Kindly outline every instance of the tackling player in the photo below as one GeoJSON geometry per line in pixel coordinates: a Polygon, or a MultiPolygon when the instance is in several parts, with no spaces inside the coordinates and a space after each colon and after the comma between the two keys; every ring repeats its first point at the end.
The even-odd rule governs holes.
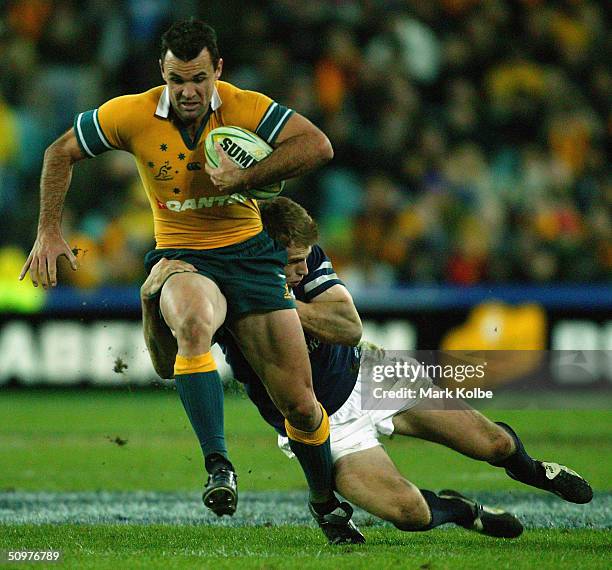
{"type": "MultiPolygon", "coordinates": [[[[432,402],[406,401],[399,411],[361,410],[360,352],[382,350],[365,343],[356,346],[361,336],[361,323],[350,294],[334,272],[331,262],[317,244],[316,225],[303,208],[287,198],[278,198],[260,204],[264,224],[269,234],[288,248],[287,281],[296,296],[298,313],[307,338],[316,394],[330,414],[331,446],[334,463],[336,488],[345,497],[371,513],[393,523],[398,529],[411,531],[426,530],[451,522],[487,535],[511,538],[520,535],[523,526],[513,515],[484,507],[454,491],[434,492],[416,487],[401,475],[378,441],[379,434],[407,435],[441,443],[467,456],[505,469],[510,477],[532,486],[552,492],[570,502],[585,503],[592,499],[592,490],[586,481],[564,466],[532,459],[526,452],[518,435],[506,424],[492,422],[463,402],[452,401],[452,409],[446,409],[443,400],[439,410],[432,410],[432,402]]],[[[264,387],[243,357],[237,345],[229,335],[224,335],[223,343],[227,358],[237,379],[245,383],[247,392],[266,421],[279,432],[279,446],[290,455],[281,417],[268,396],[264,387]]],[[[160,276],[174,269],[170,266],[152,270],[160,276]]],[[[425,378],[422,385],[429,385],[429,380],[425,378]]],[[[174,270],[191,270],[175,266],[174,270]]]]}
{"type": "Polygon", "coordinates": [[[75,117],[74,126],[46,149],[41,180],[41,203],[37,238],[19,278],[29,272],[33,285],[56,286],[56,258],[66,255],[74,271],[78,262],[61,233],[61,215],[74,163],[116,148],[133,154],[153,212],[156,246],[144,259],[148,271],[162,258],[188,261],[197,271],[172,275],[157,293],[163,319],[176,335],[176,343],[169,353],[163,339],[168,330],[144,318],[145,337],[153,359],[163,357],[172,367],[180,397],[201,445],[210,477],[203,498],[219,514],[234,512],[237,500],[235,475],[224,442],[222,385],[210,349],[213,335],[225,321],[287,422],[285,427],[309,482],[311,508],[320,521],[331,515],[339,533],[349,532],[350,513],[344,512],[334,494],[328,416],[314,395],[307,351],[293,299],[288,291],[283,271],[287,253],[263,232],[257,201],[231,195],[303,174],[329,161],[334,154],[326,136],[308,120],[260,93],[242,90],[220,80],[223,65],[213,29],[202,21],[176,22],[162,37],[160,67],[165,84],[142,93],[115,98],[75,117]],[[222,125],[238,126],[254,132],[275,148],[267,159],[247,169],[238,169],[219,149],[220,163],[216,169],[204,164],[203,142],[208,132],[222,125]],[[331,514],[342,511],[342,520],[331,514]]]}

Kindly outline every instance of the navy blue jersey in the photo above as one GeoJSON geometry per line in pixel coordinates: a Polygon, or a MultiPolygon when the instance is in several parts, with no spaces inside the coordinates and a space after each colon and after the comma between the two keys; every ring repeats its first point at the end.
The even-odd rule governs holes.
{"type": "MultiPolygon", "coordinates": [[[[349,397],[355,385],[359,368],[359,350],[355,347],[324,343],[317,339],[306,334],[306,339],[312,371],[312,375],[315,394],[330,416],[337,411],[349,397]]],[[[284,418],[274,405],[261,381],[243,356],[236,342],[229,333],[225,331],[219,342],[235,378],[244,384],[249,398],[255,403],[264,419],[285,436],[284,418]]],[[[315,245],[307,259],[308,274],[293,291],[295,298],[300,301],[309,302],[335,284],[344,285],[334,271],[330,260],[319,246],[315,245]]]]}

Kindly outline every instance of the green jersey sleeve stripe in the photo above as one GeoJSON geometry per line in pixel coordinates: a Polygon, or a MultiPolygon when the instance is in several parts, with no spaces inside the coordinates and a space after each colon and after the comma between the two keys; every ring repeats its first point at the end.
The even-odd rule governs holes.
{"type": "Polygon", "coordinates": [[[286,110],[285,111],[281,118],[278,122],[276,126],[270,135],[268,139],[268,143],[273,143],[281,129],[282,129],[294,111],[287,108],[282,108],[286,110]]]}
{"type": "Polygon", "coordinates": [[[92,152],[84,139],[81,125],[82,121],[83,113],[81,113],[75,118],[74,125],[74,129],[77,137],[77,141],[84,152],[91,157],[96,156],[92,152]]]}
{"type": "Polygon", "coordinates": [[[289,118],[293,113],[293,110],[273,102],[268,109],[257,128],[255,133],[269,143],[273,143],[275,141],[276,137],[286,123],[289,118]]]}
{"type": "Polygon", "coordinates": [[[74,126],[78,141],[82,149],[91,157],[93,157],[113,148],[108,142],[97,122],[97,109],[80,113],[75,119],[74,126]]]}
{"type": "Polygon", "coordinates": [[[98,109],[94,110],[93,118],[96,129],[100,138],[104,144],[109,150],[113,150],[114,147],[112,146],[104,134],[99,124],[98,117],[98,109]]]}
{"type": "Polygon", "coordinates": [[[255,131],[258,135],[260,130],[260,129],[266,122],[270,116],[274,109],[278,107],[278,105],[276,102],[272,102],[261,120],[255,131]]]}

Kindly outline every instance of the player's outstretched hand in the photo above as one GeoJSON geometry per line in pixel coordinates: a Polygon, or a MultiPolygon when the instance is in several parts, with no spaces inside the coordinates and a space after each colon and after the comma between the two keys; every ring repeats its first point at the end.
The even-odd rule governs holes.
{"type": "Polygon", "coordinates": [[[192,264],[179,260],[171,260],[163,258],[153,266],[149,275],[141,287],[141,298],[145,300],[156,296],[168,278],[175,273],[190,272],[197,272],[197,270],[192,264]]]}
{"type": "Polygon", "coordinates": [[[229,159],[223,150],[219,143],[215,143],[215,149],[219,157],[219,165],[215,168],[206,163],[205,170],[209,175],[213,184],[219,192],[225,194],[242,190],[244,189],[244,170],[240,168],[229,159]]]}
{"type": "Polygon", "coordinates": [[[66,257],[70,263],[72,269],[77,270],[78,266],[76,257],[68,244],[63,237],[60,232],[39,233],[32,249],[20,273],[19,280],[23,280],[28,270],[33,284],[36,288],[40,282],[44,288],[53,287],[57,286],[57,259],[62,255],[66,257]]]}

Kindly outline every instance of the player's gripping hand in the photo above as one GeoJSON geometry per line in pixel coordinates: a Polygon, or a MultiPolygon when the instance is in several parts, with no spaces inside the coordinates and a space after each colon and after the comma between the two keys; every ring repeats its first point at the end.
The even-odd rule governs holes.
{"type": "Polygon", "coordinates": [[[153,266],[149,275],[141,287],[141,298],[145,300],[155,297],[159,292],[169,277],[175,273],[190,272],[197,272],[197,270],[192,264],[179,260],[171,260],[163,258],[153,266]]]}
{"type": "Polygon", "coordinates": [[[228,158],[219,143],[215,143],[215,148],[219,157],[219,164],[217,168],[211,167],[207,162],[205,165],[205,170],[210,177],[213,184],[219,192],[225,194],[238,191],[245,189],[244,170],[240,168],[228,158]]]}
{"type": "Polygon", "coordinates": [[[44,288],[53,287],[57,286],[57,259],[62,255],[66,257],[70,263],[72,269],[77,270],[78,266],[76,257],[68,244],[59,231],[55,232],[47,232],[39,233],[32,249],[20,273],[19,280],[23,280],[28,270],[33,284],[36,288],[40,282],[44,288]]]}

